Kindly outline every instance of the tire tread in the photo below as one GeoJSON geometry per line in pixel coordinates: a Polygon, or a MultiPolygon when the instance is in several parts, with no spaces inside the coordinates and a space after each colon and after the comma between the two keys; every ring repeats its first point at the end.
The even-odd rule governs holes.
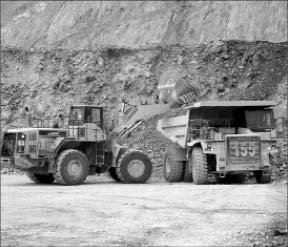
{"type": "Polygon", "coordinates": [[[170,156],[169,151],[167,151],[165,155],[164,166],[164,176],[167,182],[181,182],[183,178],[184,172],[184,162],[180,161],[175,161],[171,160],[169,156],[170,156]],[[170,174],[167,175],[165,171],[166,171],[165,166],[166,168],[166,164],[168,158],[170,161],[170,174]]]}
{"type": "MultiPolygon", "coordinates": [[[[86,160],[86,161],[88,165],[88,161],[86,156],[81,152],[77,150],[73,149],[69,149],[65,150],[61,153],[60,154],[57,158],[56,163],[56,172],[54,173],[54,177],[57,183],[64,185],[68,185],[71,184],[64,180],[64,179],[61,172],[61,166],[66,157],[71,154],[76,153],[80,155],[86,160]]],[[[83,178],[76,184],[80,184],[84,182],[87,176],[83,178]]]]}
{"type": "Polygon", "coordinates": [[[193,180],[195,184],[204,184],[208,183],[208,173],[207,160],[207,156],[203,153],[202,148],[198,147],[194,147],[192,152],[192,156],[191,158],[195,157],[194,158],[195,163],[193,165],[193,180]]]}

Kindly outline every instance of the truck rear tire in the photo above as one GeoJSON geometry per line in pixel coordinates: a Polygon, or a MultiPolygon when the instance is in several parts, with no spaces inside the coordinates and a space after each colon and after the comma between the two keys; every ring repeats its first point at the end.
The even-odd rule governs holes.
{"type": "Polygon", "coordinates": [[[56,172],[54,173],[54,177],[57,183],[64,185],[78,185],[83,183],[86,179],[88,175],[89,171],[89,166],[87,158],[83,153],[77,150],[71,149],[69,149],[64,151],[57,157],[56,164],[56,172]]]}
{"type": "Polygon", "coordinates": [[[171,155],[168,150],[168,152],[165,153],[164,162],[164,167],[163,172],[164,170],[164,176],[167,182],[178,182],[182,181],[184,169],[184,162],[182,161],[173,161],[175,160],[171,159],[171,155]]]}
{"type": "Polygon", "coordinates": [[[49,184],[53,183],[55,179],[54,180],[53,174],[40,174],[29,172],[25,173],[27,174],[28,178],[32,181],[37,184],[49,184]]]}
{"type": "Polygon", "coordinates": [[[254,175],[256,179],[257,183],[270,183],[271,181],[271,168],[268,173],[269,174],[265,174],[264,176],[263,171],[256,171],[255,170],[254,175]]]}
{"type": "Polygon", "coordinates": [[[116,170],[118,177],[122,182],[127,183],[145,183],[150,177],[152,173],[152,164],[148,156],[143,152],[139,150],[129,150],[125,152],[119,157],[117,164],[118,164],[118,168],[116,168],[116,170]]]}
{"type": "Polygon", "coordinates": [[[203,152],[202,148],[198,147],[194,147],[192,151],[192,157],[191,155],[193,169],[192,173],[193,177],[193,182],[198,185],[201,184],[207,184],[208,182],[208,175],[207,158],[205,154],[203,152]]]}
{"type": "Polygon", "coordinates": [[[183,181],[186,182],[191,182],[193,181],[192,172],[189,172],[189,162],[185,162],[184,165],[185,166],[184,171],[183,181]]]}
{"type": "Polygon", "coordinates": [[[108,171],[112,179],[116,181],[117,182],[121,182],[121,180],[118,176],[116,169],[116,167],[111,167],[108,171]]]}

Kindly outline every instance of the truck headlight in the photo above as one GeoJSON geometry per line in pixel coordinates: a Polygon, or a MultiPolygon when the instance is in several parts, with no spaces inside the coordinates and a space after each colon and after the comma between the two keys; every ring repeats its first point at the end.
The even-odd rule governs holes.
{"type": "Polygon", "coordinates": [[[204,150],[209,151],[215,151],[215,147],[211,144],[213,143],[207,143],[206,145],[206,149],[204,150]]]}

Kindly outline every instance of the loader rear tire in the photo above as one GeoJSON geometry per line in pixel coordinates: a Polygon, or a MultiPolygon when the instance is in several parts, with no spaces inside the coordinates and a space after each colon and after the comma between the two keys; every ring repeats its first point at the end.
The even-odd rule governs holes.
{"type": "Polygon", "coordinates": [[[78,185],[83,183],[86,179],[89,173],[89,165],[86,155],[81,152],[77,150],[71,149],[69,149],[64,151],[57,157],[56,164],[56,172],[53,174],[55,179],[57,183],[64,185],[78,185]]]}
{"type": "Polygon", "coordinates": [[[119,157],[118,162],[117,161],[118,166],[116,170],[118,177],[122,182],[127,183],[145,183],[150,177],[152,173],[153,167],[152,169],[152,164],[148,156],[143,152],[139,150],[129,150],[125,152],[119,157]]]}
{"type": "Polygon", "coordinates": [[[184,172],[183,181],[186,182],[191,182],[193,181],[192,172],[189,172],[189,162],[185,162],[184,167],[185,165],[184,172]]]}
{"type": "Polygon", "coordinates": [[[108,171],[112,179],[116,181],[117,182],[121,182],[121,180],[118,176],[116,169],[116,167],[111,167],[108,171]]]}
{"type": "Polygon", "coordinates": [[[182,181],[184,169],[184,162],[182,161],[174,161],[171,157],[171,153],[170,155],[169,151],[165,153],[164,162],[164,176],[167,182],[178,182],[182,181]]]}
{"type": "Polygon", "coordinates": [[[198,185],[201,184],[207,184],[208,182],[208,175],[207,158],[205,154],[203,152],[202,148],[198,147],[194,147],[192,151],[192,157],[191,155],[192,167],[193,167],[192,172],[193,178],[193,182],[198,185]]]}
{"type": "Polygon", "coordinates": [[[53,183],[55,179],[54,180],[53,174],[40,174],[29,172],[25,173],[27,174],[28,178],[32,181],[37,184],[49,184],[53,183]]]}

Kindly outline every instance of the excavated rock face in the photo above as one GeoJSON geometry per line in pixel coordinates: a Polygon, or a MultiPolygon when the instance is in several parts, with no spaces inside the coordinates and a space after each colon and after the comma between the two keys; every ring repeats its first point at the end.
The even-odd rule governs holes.
{"type": "Polygon", "coordinates": [[[196,44],[204,41],[237,39],[242,40],[263,40],[275,42],[287,41],[287,1],[281,1],[147,1],[28,1],[13,1],[1,2],[1,41],[3,46],[40,47],[57,47],[74,49],[85,48],[91,49],[101,46],[113,45],[134,47],[145,46],[149,44],[166,44],[185,43],[196,44]]]}
{"type": "MultiPolygon", "coordinates": [[[[2,110],[1,123],[5,125],[13,123],[24,124],[20,117],[24,107],[28,105],[34,113],[35,117],[49,119],[56,117],[58,109],[64,108],[64,112],[67,116],[70,105],[80,103],[102,105],[107,107],[107,122],[117,122],[122,99],[129,100],[130,105],[143,103],[154,104],[159,102],[159,97],[163,92],[161,85],[172,83],[178,85],[183,82],[198,86],[200,92],[199,99],[222,100],[275,100],[280,104],[274,109],[277,120],[287,115],[286,103],[287,91],[287,73],[288,65],[287,56],[288,43],[253,42],[235,41],[201,43],[196,46],[182,46],[178,45],[164,46],[158,46],[142,49],[106,48],[94,50],[52,50],[3,48],[1,59],[1,80],[2,84],[1,97],[2,110]]],[[[171,97],[168,91],[166,98],[171,97]]]]}

